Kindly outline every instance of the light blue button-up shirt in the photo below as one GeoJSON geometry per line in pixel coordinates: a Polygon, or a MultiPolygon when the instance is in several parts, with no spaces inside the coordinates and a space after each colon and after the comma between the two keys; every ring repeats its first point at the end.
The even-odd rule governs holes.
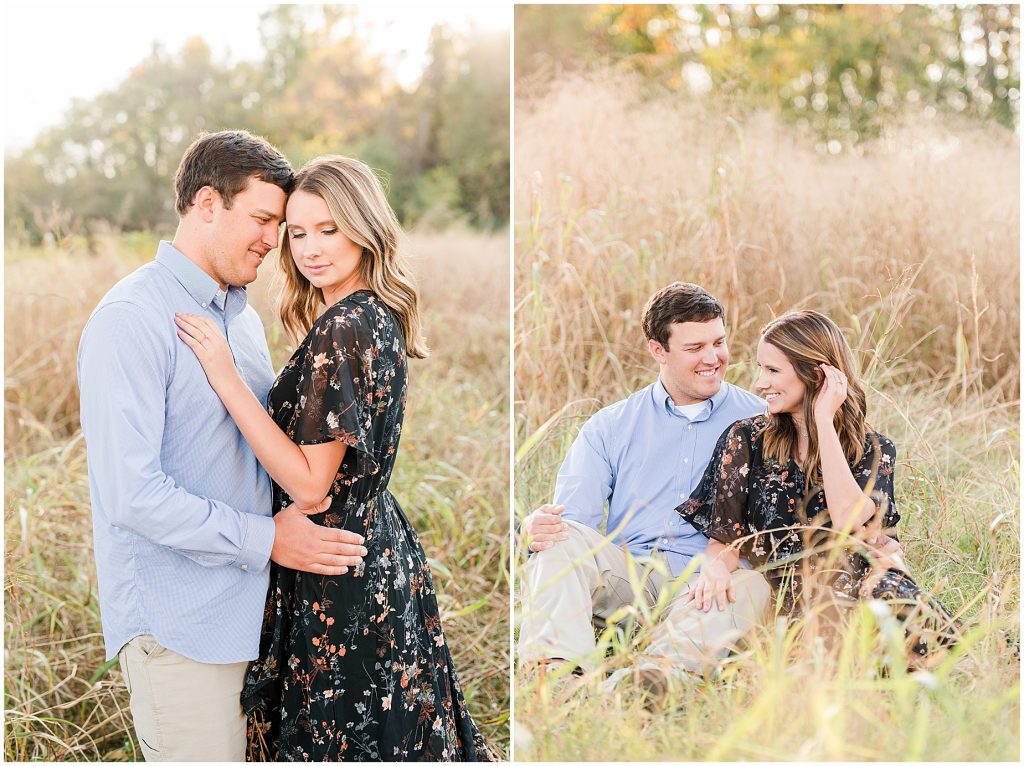
{"type": "Polygon", "coordinates": [[[245,289],[230,286],[225,294],[211,277],[166,241],[160,243],[156,259],[123,279],[102,298],[83,331],[78,357],[82,428],[86,440],[101,615],[108,660],[134,636],[151,633],[160,644],[196,661],[219,664],[256,658],[269,576],[269,559],[274,537],[271,483],[211,386],[192,351],[176,336],[175,311],[210,316],[225,333],[242,378],[258,398],[264,402],[274,378],[262,322],[248,303],[245,289]]]}
{"type": "Polygon", "coordinates": [[[702,411],[692,419],[677,410],[660,380],[624,399],[601,410],[585,423],[563,462],[556,481],[553,503],[566,506],[561,517],[598,529],[608,503],[607,531],[619,545],[625,544],[634,556],[644,557],[656,552],[663,556],[673,575],[681,574],[693,557],[705,549],[708,540],[674,510],[698,485],[721,433],[737,420],[765,412],[765,401],[726,382],[708,402],[702,411]]]}

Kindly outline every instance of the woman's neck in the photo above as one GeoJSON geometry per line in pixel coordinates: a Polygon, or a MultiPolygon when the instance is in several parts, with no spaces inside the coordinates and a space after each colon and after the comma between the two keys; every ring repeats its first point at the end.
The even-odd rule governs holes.
{"type": "Polygon", "coordinates": [[[796,434],[796,439],[794,459],[801,468],[805,461],[809,447],[809,434],[802,413],[789,413],[794,423],[796,434]]]}
{"type": "Polygon", "coordinates": [[[355,278],[323,290],[324,302],[327,307],[331,306],[343,299],[356,292],[367,288],[361,278],[355,278]]]}

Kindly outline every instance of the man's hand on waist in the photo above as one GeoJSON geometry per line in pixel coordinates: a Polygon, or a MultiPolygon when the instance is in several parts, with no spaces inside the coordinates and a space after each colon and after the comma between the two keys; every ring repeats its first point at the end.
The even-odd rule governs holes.
{"type": "Polygon", "coordinates": [[[536,509],[523,519],[520,528],[520,532],[530,551],[537,552],[549,549],[558,542],[568,539],[567,530],[569,525],[561,519],[561,515],[566,507],[558,505],[546,504],[536,509]]]}
{"type": "MultiPolygon", "coordinates": [[[[275,536],[270,558],[281,566],[296,570],[325,575],[344,575],[349,568],[359,565],[368,550],[363,546],[364,538],[356,533],[350,531],[320,526],[309,520],[304,513],[293,504],[287,507],[274,516],[275,536]]],[[[322,503],[317,506],[320,512],[327,507],[322,503]]]]}

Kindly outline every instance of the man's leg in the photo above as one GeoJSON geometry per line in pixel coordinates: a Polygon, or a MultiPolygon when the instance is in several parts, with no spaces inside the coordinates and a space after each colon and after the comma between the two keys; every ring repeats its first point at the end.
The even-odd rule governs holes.
{"type": "Polygon", "coordinates": [[[248,662],[218,665],[195,662],[157,644],[151,635],[135,637],[120,650],[119,658],[130,696],[130,703],[135,727],[146,761],[245,761],[246,720],[240,705],[240,694],[248,662]]]}
{"type": "MultiPolygon", "coordinates": [[[[630,582],[625,552],[611,541],[587,526],[568,520],[568,538],[541,552],[532,554],[521,573],[522,590],[519,644],[519,662],[521,666],[537,661],[560,659],[578,662],[586,671],[592,671],[599,658],[595,657],[594,614],[606,618],[623,605],[635,601],[634,590],[630,582]]],[[[643,579],[643,588],[647,601],[653,601],[657,589],[647,577],[643,579]]],[[[645,568],[636,566],[637,577],[644,577],[645,568]]]]}
{"type": "Polygon", "coordinates": [[[735,643],[761,621],[770,599],[771,589],[763,575],[752,570],[738,569],[733,574],[736,602],[727,604],[725,611],[719,611],[715,602],[708,613],[696,608],[688,595],[699,574],[694,574],[675,596],[664,619],[655,629],[641,666],[654,665],[669,672],[680,669],[699,674],[725,656],[735,643]]]}

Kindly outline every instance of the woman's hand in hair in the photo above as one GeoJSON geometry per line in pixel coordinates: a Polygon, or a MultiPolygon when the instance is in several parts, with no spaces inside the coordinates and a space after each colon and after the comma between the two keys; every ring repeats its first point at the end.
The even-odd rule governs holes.
{"type": "Polygon", "coordinates": [[[848,390],[847,376],[836,367],[822,363],[819,367],[824,375],[823,380],[814,400],[813,411],[816,424],[819,428],[833,425],[835,416],[846,399],[848,390]]]}
{"type": "Polygon", "coordinates": [[[224,336],[214,322],[207,317],[180,312],[175,314],[175,322],[178,327],[178,335],[194,353],[202,366],[213,389],[219,392],[223,386],[238,378],[238,373],[235,367],[233,355],[224,336]]]}

